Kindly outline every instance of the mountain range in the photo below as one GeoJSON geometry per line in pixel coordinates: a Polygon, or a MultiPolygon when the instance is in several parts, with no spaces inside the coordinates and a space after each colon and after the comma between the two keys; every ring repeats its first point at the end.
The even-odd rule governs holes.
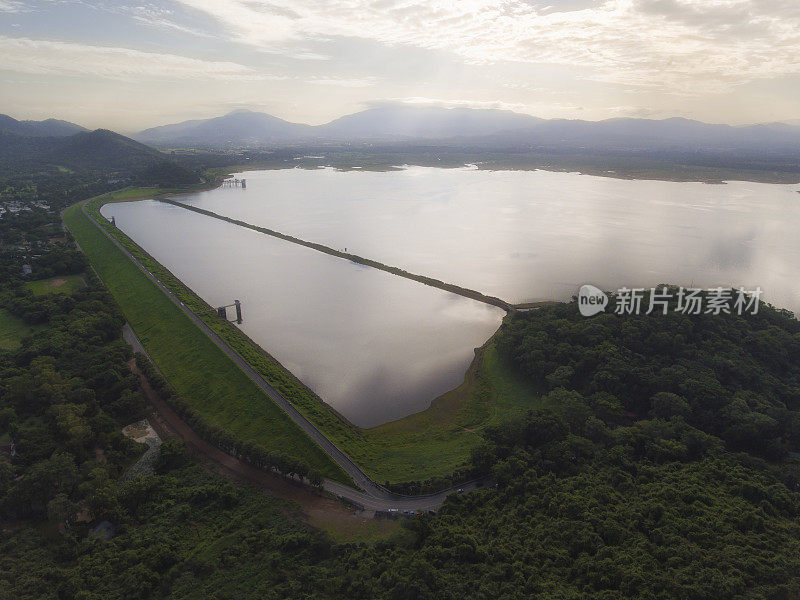
{"type": "MultiPolygon", "coordinates": [[[[800,156],[800,124],[780,123],[739,126],[712,124],[680,118],[657,120],[625,118],[594,121],[557,119],[549,120],[505,110],[388,105],[369,109],[316,126],[290,122],[268,114],[244,110],[235,111],[220,117],[190,121],[150,128],[130,136],[141,143],[163,148],[197,147],[208,149],[255,148],[297,145],[358,143],[365,144],[421,143],[463,147],[472,150],[530,150],[546,152],[571,151],[633,153],[695,153],[719,155],[765,155],[800,156]]],[[[64,137],[88,131],[79,125],[54,119],[42,121],[20,121],[0,114],[0,132],[32,137],[64,137]]]]}
{"type": "Polygon", "coordinates": [[[555,168],[597,173],[616,173],[629,177],[712,180],[741,176],[764,181],[795,181],[800,175],[800,126],[783,123],[737,126],[711,124],[680,118],[660,120],[636,119],[612,119],[603,121],[547,120],[509,111],[391,105],[368,109],[318,126],[292,123],[267,114],[241,110],[217,118],[189,121],[147,129],[129,138],[107,130],[88,131],[78,125],[53,119],[42,121],[19,121],[0,114],[0,172],[22,173],[41,167],[97,172],[124,172],[136,180],[197,181],[202,170],[231,163],[240,151],[265,151],[259,158],[279,164],[297,164],[295,156],[324,151],[330,165],[351,167],[353,152],[370,155],[365,159],[380,167],[402,163],[455,165],[478,161],[504,168],[555,168]],[[166,153],[154,149],[201,149],[213,152],[166,153]]]}
{"type": "Polygon", "coordinates": [[[726,153],[774,153],[800,155],[800,126],[782,123],[742,126],[717,125],[679,118],[656,120],[626,118],[594,121],[556,119],[548,120],[509,111],[461,108],[418,107],[391,105],[370,109],[342,117],[323,125],[314,126],[289,122],[267,114],[248,111],[237,111],[211,119],[189,121],[147,129],[131,136],[141,142],[162,147],[199,147],[215,149],[252,148],[311,143],[386,143],[431,142],[491,149],[584,149],[588,151],[659,152],[668,151],[726,153]]]}

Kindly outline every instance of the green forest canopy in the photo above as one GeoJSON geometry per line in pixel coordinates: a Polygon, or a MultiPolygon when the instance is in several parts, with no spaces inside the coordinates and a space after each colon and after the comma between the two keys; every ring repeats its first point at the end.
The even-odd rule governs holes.
{"type": "Polygon", "coordinates": [[[797,446],[798,323],[790,314],[763,306],[757,316],[579,316],[575,303],[558,305],[514,316],[498,335],[497,345],[505,359],[547,389],[546,408],[490,430],[473,457],[475,467],[492,475],[497,486],[450,498],[435,518],[425,515],[405,521],[403,533],[375,543],[341,544],[301,523],[288,504],[201,472],[178,443],[167,443],[155,475],[122,482],[119,474],[141,452],[119,434],[120,426],[138,416],[142,407],[124,361],[131,355],[119,339],[120,320],[107,295],[94,282],[71,296],[35,296],[19,289],[4,297],[19,317],[46,315],[46,326],[23,349],[0,357],[0,428],[17,438],[21,452],[12,460],[0,456],[0,512],[11,528],[0,541],[0,591],[12,598],[432,598],[797,598],[800,567],[799,464],[790,454],[797,446]],[[88,528],[102,519],[114,523],[117,535],[107,542],[87,537],[88,528]],[[75,521],[81,510],[89,513],[89,525],[75,521]]]}

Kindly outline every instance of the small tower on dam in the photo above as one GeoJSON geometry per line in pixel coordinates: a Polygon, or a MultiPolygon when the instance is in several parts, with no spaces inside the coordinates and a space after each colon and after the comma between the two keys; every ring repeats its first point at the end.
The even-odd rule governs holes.
{"type": "Polygon", "coordinates": [[[222,187],[237,187],[246,188],[246,179],[230,178],[223,180],[222,187]]]}
{"type": "Polygon", "coordinates": [[[227,308],[234,307],[236,316],[235,319],[231,319],[229,320],[234,321],[238,324],[242,324],[243,321],[241,303],[239,299],[234,300],[234,304],[229,305],[221,306],[216,309],[218,316],[224,320],[228,321],[227,308]]]}

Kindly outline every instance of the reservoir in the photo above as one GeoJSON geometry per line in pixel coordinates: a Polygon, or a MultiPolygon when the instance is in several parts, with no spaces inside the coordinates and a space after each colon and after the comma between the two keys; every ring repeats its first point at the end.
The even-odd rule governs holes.
{"type": "Polygon", "coordinates": [[[800,310],[800,237],[796,232],[800,217],[800,186],[737,182],[721,185],[621,179],[541,171],[487,171],[474,168],[448,169],[409,167],[403,170],[383,172],[287,169],[236,174],[247,179],[248,189],[219,189],[186,197],[181,200],[217,213],[316,242],[479,291],[514,303],[553,299],[569,299],[584,282],[606,289],[653,286],[665,282],[689,286],[761,286],[769,302],[795,311],[800,310]]]}
{"type": "MultiPolygon", "coordinates": [[[[182,202],[514,302],[569,299],[584,282],[603,288],[648,287],[663,283],[700,287],[725,286],[762,287],[766,301],[796,311],[800,308],[800,236],[795,235],[800,216],[799,186],[733,182],[724,185],[624,180],[565,173],[410,167],[386,172],[285,169],[246,172],[247,189],[227,187],[177,198],[182,202]]],[[[425,409],[435,397],[459,384],[477,348],[498,328],[504,312],[499,309],[163,203],[148,201],[106,205],[102,214],[115,217],[118,226],[214,307],[240,299],[244,308],[244,331],[350,421],[366,428],[425,409]]]]}
{"type": "Polygon", "coordinates": [[[235,298],[242,301],[244,321],[241,327],[246,333],[352,423],[368,428],[427,408],[435,397],[460,384],[475,352],[499,327],[504,310],[302,247],[164,203],[149,201],[106,205],[101,212],[108,217],[114,216],[119,227],[212,306],[231,304],[235,298]]]}

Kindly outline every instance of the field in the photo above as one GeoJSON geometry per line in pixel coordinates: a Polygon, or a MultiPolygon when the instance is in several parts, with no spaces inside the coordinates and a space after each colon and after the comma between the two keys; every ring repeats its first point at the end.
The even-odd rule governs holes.
{"type": "Polygon", "coordinates": [[[290,421],[279,408],[266,398],[256,386],[131,262],[104,236],[76,205],[64,212],[64,220],[97,272],[117,301],[124,315],[161,371],[178,393],[190,402],[207,421],[217,424],[241,439],[256,442],[271,450],[293,455],[329,477],[348,483],[348,478],[319,447],[290,421]]]}
{"type": "Polygon", "coordinates": [[[30,325],[26,324],[21,320],[5,311],[0,309],[0,351],[17,349],[20,345],[22,339],[35,333],[44,327],[40,325],[30,325]]]}
{"type": "Polygon", "coordinates": [[[43,280],[33,281],[26,283],[25,287],[32,291],[36,295],[43,295],[57,292],[71,294],[72,292],[85,286],[82,276],[76,275],[65,275],[43,280]]]}
{"type": "MultiPolygon", "coordinates": [[[[370,429],[359,429],[341,417],[272,357],[235,327],[214,317],[207,304],[120,231],[108,225],[109,230],[163,283],[196,313],[336,444],[353,458],[375,481],[397,483],[428,480],[447,476],[465,465],[471,451],[479,442],[482,428],[539,404],[540,392],[517,376],[498,356],[491,341],[478,353],[461,386],[437,398],[428,410],[370,429]]],[[[206,338],[126,259],[126,270],[107,254],[113,250],[115,258],[124,256],[74,207],[65,217],[72,230],[75,218],[80,217],[85,231],[75,235],[97,269],[96,260],[114,263],[114,269],[106,266],[101,274],[148,351],[152,345],[160,350],[150,353],[169,381],[181,391],[175,376],[199,386],[206,384],[196,366],[176,365],[169,369],[162,361],[174,361],[168,350],[174,341],[163,329],[163,321],[148,313],[144,303],[155,303],[152,291],[161,297],[161,303],[174,310],[195,334],[191,339],[206,338]],[[94,250],[84,248],[84,237],[108,250],[94,250]],[[142,285],[149,291],[145,296],[137,290],[142,285]],[[139,328],[132,322],[134,316],[139,319],[139,328]],[[159,329],[148,324],[159,321],[159,329]]],[[[196,405],[208,419],[237,434],[256,435],[246,421],[269,400],[259,395],[243,395],[235,412],[223,409],[213,402],[201,402],[196,405]]],[[[96,214],[103,203],[153,196],[152,190],[128,190],[122,195],[115,193],[90,202],[86,208],[96,214]]],[[[203,369],[213,371],[221,367],[215,361],[232,364],[220,351],[203,369]]],[[[182,331],[181,336],[187,336],[185,352],[190,352],[189,332],[182,331]]],[[[190,400],[198,402],[195,397],[182,392],[190,400]]]]}

